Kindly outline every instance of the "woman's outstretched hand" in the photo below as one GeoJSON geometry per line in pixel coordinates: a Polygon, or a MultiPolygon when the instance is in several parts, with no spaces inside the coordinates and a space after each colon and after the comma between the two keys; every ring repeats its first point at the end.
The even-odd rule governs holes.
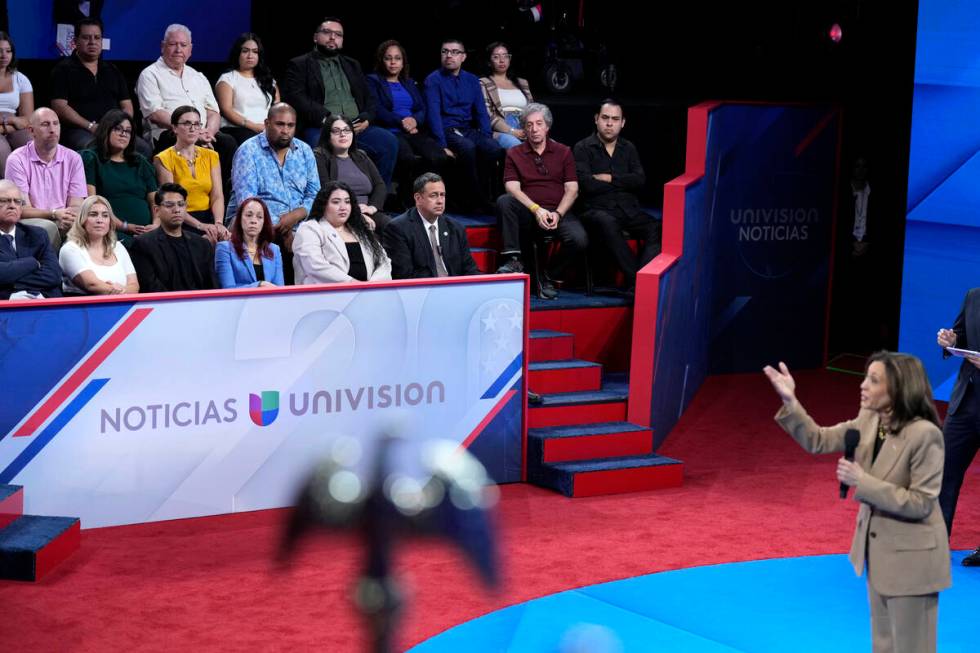
{"type": "Polygon", "coordinates": [[[779,362],[779,371],[770,366],[766,366],[763,370],[775,390],[785,405],[790,405],[796,401],[795,392],[795,382],[784,362],[779,362]]]}

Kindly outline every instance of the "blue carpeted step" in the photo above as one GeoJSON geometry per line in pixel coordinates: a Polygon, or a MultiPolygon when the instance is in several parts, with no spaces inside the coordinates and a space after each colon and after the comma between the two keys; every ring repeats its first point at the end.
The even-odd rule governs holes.
{"type": "Polygon", "coordinates": [[[463,227],[495,227],[497,222],[496,216],[490,215],[473,215],[451,214],[446,214],[463,227]]]}
{"type": "Polygon", "coordinates": [[[602,403],[625,401],[629,396],[628,382],[615,380],[608,375],[603,377],[602,388],[598,390],[579,392],[571,392],[547,394],[542,396],[542,402],[531,408],[555,406],[602,403]]]}
{"type": "Polygon", "coordinates": [[[550,488],[570,497],[579,497],[632,492],[681,486],[683,479],[683,465],[680,461],[651,453],[645,455],[573,462],[547,463],[535,468],[528,467],[528,480],[537,485],[550,488]]]}
{"type": "Polygon", "coordinates": [[[32,581],[38,580],[78,548],[80,539],[80,523],[79,518],[26,515],[22,515],[0,532],[0,579],[32,581]]]}
{"type": "Polygon", "coordinates": [[[572,337],[572,334],[548,329],[532,329],[529,333],[529,339],[546,339],[551,338],[572,337]]]}
{"type": "Polygon", "coordinates": [[[580,308],[603,308],[625,306],[632,306],[633,300],[620,294],[612,295],[594,294],[590,296],[585,295],[584,291],[561,289],[557,298],[553,300],[538,299],[533,293],[530,302],[531,311],[540,310],[575,309],[580,308]]]}
{"type": "Polygon", "coordinates": [[[653,451],[653,442],[652,431],[648,428],[622,421],[612,422],[577,424],[528,429],[528,467],[546,463],[617,457],[647,454],[653,451]]]}
{"type": "Polygon", "coordinates": [[[574,334],[546,329],[532,329],[529,333],[529,350],[528,361],[532,363],[553,360],[562,360],[574,358],[574,334]]]}

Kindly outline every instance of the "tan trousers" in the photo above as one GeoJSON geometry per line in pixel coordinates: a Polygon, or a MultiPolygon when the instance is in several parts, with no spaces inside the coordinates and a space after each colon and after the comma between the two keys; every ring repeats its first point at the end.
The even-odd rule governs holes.
{"type": "Polygon", "coordinates": [[[868,582],[868,592],[871,616],[872,641],[873,653],[936,653],[938,611],[938,593],[916,596],[887,596],[878,594],[868,582]]]}

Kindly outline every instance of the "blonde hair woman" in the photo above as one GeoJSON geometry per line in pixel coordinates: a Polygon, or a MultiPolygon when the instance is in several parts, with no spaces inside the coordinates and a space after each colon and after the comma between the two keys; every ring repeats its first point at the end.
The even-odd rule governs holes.
{"type": "Polygon", "coordinates": [[[63,287],[66,294],[85,295],[97,295],[131,293],[140,292],[136,273],[127,250],[117,239],[112,225],[114,217],[110,203],[101,195],[91,195],[83,201],[59,254],[59,262],[64,275],[63,287]]]}

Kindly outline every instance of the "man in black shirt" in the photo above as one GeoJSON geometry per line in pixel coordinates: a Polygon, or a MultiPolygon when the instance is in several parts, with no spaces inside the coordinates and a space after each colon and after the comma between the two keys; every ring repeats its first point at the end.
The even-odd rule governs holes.
{"type": "Polygon", "coordinates": [[[620,269],[624,272],[628,289],[635,286],[637,272],[655,257],[661,250],[661,222],[643,211],[635,193],[645,185],[645,175],[637,150],[631,142],[619,137],[625,123],[622,106],[614,100],[603,100],[595,117],[596,133],[578,142],[573,149],[581,199],[585,208],[581,218],[588,228],[596,233],[596,240],[606,246],[620,269]],[[643,241],[638,257],[634,256],[623,234],[624,230],[630,237],[643,241]]]}
{"type": "MultiPolygon", "coordinates": [[[[58,115],[62,123],[61,144],[79,151],[91,145],[97,123],[108,110],[118,108],[133,117],[134,111],[126,80],[120,71],[112,64],[102,60],[103,28],[100,19],[86,18],[79,21],[75,28],[75,52],[55,65],[51,74],[52,87],[51,106],[58,115]]],[[[134,135],[136,150],[147,157],[151,156],[150,143],[134,135]]]]}
{"type": "Polygon", "coordinates": [[[183,232],[182,225],[186,211],[187,191],[179,184],[166,183],[161,185],[154,197],[155,215],[159,219],[160,227],[136,237],[130,249],[131,259],[136,270],[140,285],[140,292],[158,292],[210,289],[219,288],[215,272],[213,249],[207,240],[193,233],[183,232]]]}

